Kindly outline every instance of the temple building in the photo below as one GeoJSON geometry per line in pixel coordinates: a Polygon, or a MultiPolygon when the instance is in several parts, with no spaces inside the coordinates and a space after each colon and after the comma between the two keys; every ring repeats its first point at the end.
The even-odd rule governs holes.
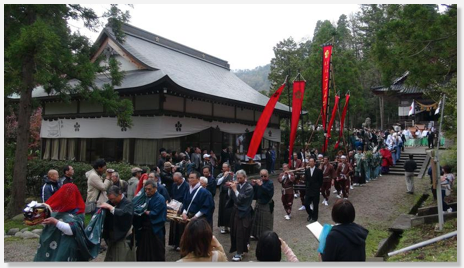
{"type": "Polygon", "coordinates": [[[384,129],[384,127],[390,128],[390,125],[385,125],[386,121],[383,115],[384,98],[391,98],[396,100],[398,104],[398,122],[404,127],[412,126],[416,124],[422,124],[428,127],[433,126],[434,122],[439,118],[434,113],[437,107],[437,103],[427,97],[424,93],[424,89],[413,86],[406,85],[405,82],[409,74],[408,70],[404,74],[393,81],[392,85],[388,86],[379,86],[371,88],[371,92],[379,97],[380,102],[381,124],[380,128],[384,129]],[[414,99],[415,103],[415,113],[416,114],[409,116],[409,109],[414,99]]]}
{"type": "MultiPolygon", "coordinates": [[[[115,89],[121,97],[131,100],[134,110],[132,118],[133,124],[131,128],[119,127],[115,116],[106,112],[100,104],[74,96],[67,103],[61,102],[56,95],[46,93],[41,86],[33,90],[33,98],[40,100],[43,110],[43,118],[41,130],[42,146],[42,155],[43,159],[70,160],[89,162],[102,157],[107,161],[123,161],[140,165],[155,165],[161,147],[182,153],[187,146],[198,146],[202,149],[212,150],[219,155],[224,146],[230,146],[235,151],[241,148],[245,153],[257,122],[269,98],[249,86],[235,75],[230,69],[228,62],[125,23],[123,30],[126,36],[123,43],[118,42],[109,27],[103,30],[96,41],[99,48],[94,58],[103,53],[117,58],[125,75],[122,84],[115,89]]],[[[278,102],[265,133],[261,146],[263,149],[274,144],[278,150],[281,140],[280,119],[290,117],[289,107],[278,102]]],[[[109,81],[104,74],[100,74],[95,82],[99,85],[109,81]]]]}

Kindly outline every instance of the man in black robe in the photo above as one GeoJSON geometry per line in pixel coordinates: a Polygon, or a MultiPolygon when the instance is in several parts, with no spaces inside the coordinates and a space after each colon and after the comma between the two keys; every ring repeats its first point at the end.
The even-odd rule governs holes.
{"type": "Polygon", "coordinates": [[[230,253],[236,252],[235,256],[231,259],[234,261],[241,261],[243,253],[248,252],[249,248],[249,243],[252,221],[252,209],[251,205],[253,200],[254,193],[253,186],[247,182],[247,176],[245,170],[239,170],[236,175],[237,177],[237,182],[228,182],[227,184],[229,188],[228,195],[230,196],[230,200],[228,206],[233,205],[230,224],[231,228],[230,237],[231,235],[231,244],[230,253]]]}
{"type": "Polygon", "coordinates": [[[136,245],[129,245],[126,239],[126,237],[132,226],[133,208],[133,204],[124,197],[120,188],[116,186],[112,186],[107,190],[108,201],[100,206],[102,209],[106,209],[110,212],[106,214],[102,236],[108,246],[107,252],[104,261],[135,261],[135,256],[130,246],[134,247],[136,245]]]}
{"type": "Polygon", "coordinates": [[[226,207],[226,204],[230,198],[228,194],[228,186],[226,186],[226,183],[235,180],[235,175],[230,169],[230,163],[222,163],[222,173],[218,174],[217,179],[217,184],[219,187],[219,197],[218,220],[218,226],[222,235],[229,231],[230,227],[230,216],[232,211],[231,207],[226,207]]]}
{"type": "Polygon", "coordinates": [[[314,159],[310,157],[309,162],[309,168],[306,169],[305,174],[305,186],[306,190],[305,201],[305,207],[308,214],[308,219],[307,219],[310,223],[314,222],[318,220],[318,211],[320,196],[320,189],[322,185],[323,181],[323,172],[318,168],[316,168],[314,159]]]}
{"type": "Polygon", "coordinates": [[[144,192],[133,199],[134,208],[134,212],[137,216],[134,219],[134,228],[136,229],[137,245],[137,251],[136,253],[137,261],[165,261],[165,225],[167,213],[167,208],[164,197],[157,191],[157,184],[151,180],[147,180],[144,187],[144,192]]]}
{"type": "MultiPolygon", "coordinates": [[[[185,194],[189,191],[189,185],[187,181],[183,178],[181,172],[177,172],[173,174],[174,182],[172,186],[172,190],[173,196],[171,198],[181,203],[183,202],[185,194]]],[[[172,246],[175,250],[179,251],[180,249],[179,244],[180,246],[180,240],[184,230],[185,225],[177,221],[170,221],[169,241],[168,244],[172,246]]],[[[178,212],[179,216],[181,212],[178,212]]]]}
{"type": "Polygon", "coordinates": [[[217,185],[216,180],[212,174],[211,168],[208,166],[204,166],[202,170],[203,176],[207,178],[208,180],[207,186],[206,188],[211,194],[213,199],[216,193],[216,189],[217,185]]]}

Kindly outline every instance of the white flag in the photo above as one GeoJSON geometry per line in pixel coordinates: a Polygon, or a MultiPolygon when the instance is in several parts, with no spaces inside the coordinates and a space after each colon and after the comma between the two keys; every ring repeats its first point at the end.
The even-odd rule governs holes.
{"type": "Polygon", "coordinates": [[[415,114],[415,106],[414,99],[410,107],[408,116],[412,116],[410,115],[415,114]]]}
{"type": "Polygon", "coordinates": [[[440,99],[438,106],[434,114],[436,115],[437,114],[440,112],[441,104],[442,100],[440,99]]]}

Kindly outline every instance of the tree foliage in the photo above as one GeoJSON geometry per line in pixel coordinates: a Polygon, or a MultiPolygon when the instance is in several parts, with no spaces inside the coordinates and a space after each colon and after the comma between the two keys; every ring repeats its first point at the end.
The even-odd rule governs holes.
{"type": "MultiPolygon", "coordinates": [[[[18,108],[18,126],[16,148],[14,164],[14,175],[12,191],[12,201],[8,209],[8,214],[12,216],[21,211],[24,201],[24,194],[20,189],[24,185],[26,174],[26,164],[24,160],[27,156],[30,120],[34,104],[32,97],[32,90],[37,87],[42,87],[47,93],[59,96],[64,100],[69,100],[71,95],[91,99],[102,104],[107,111],[118,117],[118,125],[131,127],[132,104],[126,100],[121,100],[114,90],[114,86],[120,85],[123,77],[115,60],[111,59],[108,65],[100,65],[101,56],[97,61],[90,60],[97,48],[92,46],[88,38],[77,33],[72,33],[68,25],[68,19],[81,19],[87,28],[96,30],[100,23],[99,18],[93,10],[79,5],[44,5],[10,4],[4,6],[4,27],[5,45],[4,56],[5,96],[15,93],[20,96],[18,108]],[[96,86],[95,79],[98,73],[107,73],[111,81],[100,87],[96,86]]],[[[120,23],[129,20],[129,14],[118,11],[117,5],[112,5],[109,11],[104,15],[121,42],[123,37],[120,30],[120,23]]]]}
{"type": "Polygon", "coordinates": [[[234,72],[237,76],[251,87],[260,92],[264,92],[266,96],[271,87],[270,80],[269,82],[268,76],[270,72],[270,64],[263,66],[259,66],[251,70],[246,69],[244,70],[235,70],[234,72]]]}
{"type": "MultiPolygon", "coordinates": [[[[440,12],[436,5],[408,5],[372,4],[370,5],[360,5],[359,11],[348,15],[342,14],[336,24],[329,21],[318,21],[315,27],[312,39],[298,44],[291,37],[280,42],[274,48],[274,57],[271,61],[271,71],[269,75],[272,89],[271,93],[279,87],[289,70],[293,70],[290,76],[292,80],[296,74],[295,70],[299,69],[307,82],[303,107],[308,113],[309,123],[314,124],[319,116],[321,107],[322,45],[329,42],[334,45],[332,62],[331,85],[329,105],[333,106],[334,94],[340,92],[341,97],[349,91],[351,96],[346,126],[359,128],[366,117],[370,117],[374,126],[380,129],[380,119],[379,98],[370,91],[372,87],[391,84],[394,79],[409,71],[407,83],[429,90],[428,96],[437,101],[441,93],[447,92],[450,96],[450,105],[456,107],[455,97],[456,87],[451,78],[457,69],[457,5],[446,6],[446,11],[440,12]]],[[[398,121],[398,99],[387,94],[384,98],[385,109],[384,113],[386,124],[398,121]]],[[[454,117],[450,115],[446,124],[455,129],[454,117]]],[[[279,100],[285,104],[290,104],[285,92],[279,100]]],[[[344,104],[342,98],[340,104],[340,110],[344,104]]]]}

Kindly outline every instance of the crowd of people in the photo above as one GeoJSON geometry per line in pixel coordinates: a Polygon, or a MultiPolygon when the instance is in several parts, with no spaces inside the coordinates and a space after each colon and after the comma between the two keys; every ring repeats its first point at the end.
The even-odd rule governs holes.
{"type": "MultiPolygon", "coordinates": [[[[81,237],[70,248],[79,251],[84,247],[87,252],[94,252],[96,248],[107,250],[105,261],[165,261],[166,247],[170,246],[179,253],[179,261],[228,261],[224,249],[212,232],[214,225],[218,227],[221,234],[228,234],[231,246],[228,253],[234,253],[231,261],[241,261],[250,248],[250,239],[257,239],[256,257],[258,261],[280,261],[283,252],[288,261],[299,261],[290,248],[274,231],[274,183],[270,179],[275,161],[275,151],[272,147],[266,152],[268,169],[261,169],[257,178],[248,179],[246,172],[236,164],[240,162],[225,146],[219,157],[197,147],[192,150],[188,148],[179,154],[161,148],[157,165],[151,171],[137,167],[131,169],[132,177],[126,181],[120,177],[118,171],[106,168],[106,162],[102,159],[95,161],[92,169],[87,172],[87,198],[85,202],[73,182],[74,169],[70,166],[63,167],[61,179],[57,170],[49,170],[42,191],[42,202],[49,204],[54,213],[45,221],[47,233],[65,234],[56,238],[70,243],[69,236],[81,237]],[[105,215],[100,235],[95,233],[99,241],[100,237],[106,242],[101,245],[88,237],[81,219],[84,212],[94,215],[105,215]],[[182,204],[176,215],[168,217],[168,210],[172,200],[182,204]],[[65,194],[66,207],[60,205],[60,198],[65,194]],[[217,207],[213,199],[219,190],[219,201],[217,207]],[[166,234],[165,224],[169,220],[169,233],[166,234]]],[[[332,219],[336,224],[327,236],[326,249],[320,256],[322,261],[365,261],[365,240],[369,231],[354,223],[355,214],[353,206],[349,200],[350,190],[357,186],[362,186],[388,172],[389,167],[399,159],[404,143],[403,139],[404,133],[372,131],[366,129],[354,131],[350,142],[352,149],[347,154],[341,149],[332,160],[314,150],[302,150],[294,153],[290,162],[282,164],[282,172],[276,177],[282,191],[281,200],[286,220],[292,219],[292,207],[295,199],[301,199],[301,209],[308,213],[307,222],[318,222],[319,205],[328,206],[331,191],[337,198],[332,210],[332,219]]],[[[36,260],[87,260],[94,258],[94,254],[81,255],[70,252],[56,254],[39,248],[36,260]]],[[[406,162],[407,179],[416,168],[412,162],[406,162]]],[[[413,184],[408,183],[408,192],[413,192],[413,184]]],[[[453,181],[449,175],[441,183],[453,181]]],[[[41,237],[41,244],[50,242],[41,237]]]]}

